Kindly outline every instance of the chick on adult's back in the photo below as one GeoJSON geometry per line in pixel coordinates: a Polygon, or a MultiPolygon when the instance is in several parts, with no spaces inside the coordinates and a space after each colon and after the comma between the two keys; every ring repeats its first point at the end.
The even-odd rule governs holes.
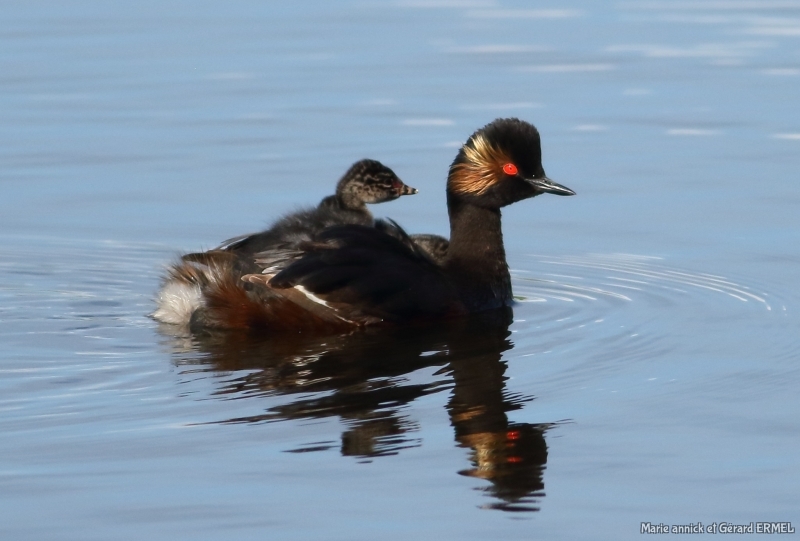
{"type": "Polygon", "coordinates": [[[278,245],[295,245],[311,239],[313,235],[335,225],[356,224],[368,226],[373,224],[373,216],[366,205],[388,202],[405,195],[417,194],[417,190],[403,183],[392,169],[375,160],[365,159],[354,163],[337,183],[335,194],[324,198],[317,207],[304,209],[287,214],[273,223],[268,229],[258,233],[239,236],[224,242],[218,249],[235,252],[242,255],[257,253],[278,245]]]}
{"type": "Polygon", "coordinates": [[[264,251],[293,250],[327,228],[339,225],[352,224],[372,226],[375,219],[365,205],[391,201],[403,195],[416,194],[417,190],[403,183],[390,168],[375,160],[365,159],[354,163],[337,183],[335,194],[324,198],[317,207],[302,209],[283,216],[262,232],[244,235],[227,240],[213,251],[185,254],[179,262],[169,267],[157,299],[158,306],[152,317],[164,322],[182,324],[187,322],[203,302],[201,291],[230,278],[231,273],[243,274],[261,271],[255,261],[256,254],[264,251]]]}

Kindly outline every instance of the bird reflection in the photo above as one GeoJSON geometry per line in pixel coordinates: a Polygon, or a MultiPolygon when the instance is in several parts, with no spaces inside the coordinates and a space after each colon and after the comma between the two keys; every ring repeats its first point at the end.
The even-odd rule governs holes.
{"type": "Polygon", "coordinates": [[[338,417],[346,427],[339,442],[316,442],[290,452],[313,452],[339,446],[341,454],[365,460],[400,452],[404,448],[419,446],[418,424],[407,415],[410,403],[427,394],[449,390],[448,412],[458,445],[469,450],[469,466],[458,473],[491,482],[485,489],[493,501],[484,507],[513,511],[538,511],[538,502],[544,495],[543,471],[548,457],[544,433],[552,424],[509,423],[507,412],[517,409],[532,398],[511,394],[505,388],[507,364],[500,357],[511,347],[509,326],[513,318],[510,308],[501,310],[431,326],[369,329],[348,335],[311,337],[299,334],[275,340],[260,340],[228,333],[168,337],[175,361],[189,372],[210,371],[221,374],[216,395],[220,397],[280,396],[293,398],[256,415],[217,421],[223,423],[245,423],[338,417]],[[424,368],[429,376],[409,375],[424,368]]]}

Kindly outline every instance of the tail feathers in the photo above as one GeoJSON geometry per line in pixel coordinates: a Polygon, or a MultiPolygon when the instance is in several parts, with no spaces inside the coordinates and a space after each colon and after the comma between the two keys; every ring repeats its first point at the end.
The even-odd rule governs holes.
{"type": "Polygon", "coordinates": [[[180,325],[188,325],[191,321],[194,314],[205,306],[204,291],[211,286],[232,279],[232,265],[230,261],[210,260],[196,262],[184,256],[181,261],[169,267],[156,301],[157,309],[153,312],[152,317],[165,323],[180,325]]]}
{"type": "Polygon", "coordinates": [[[189,323],[193,313],[203,305],[201,289],[198,285],[179,281],[167,280],[159,291],[157,301],[157,309],[152,313],[152,317],[161,322],[177,325],[185,325],[189,323]]]}

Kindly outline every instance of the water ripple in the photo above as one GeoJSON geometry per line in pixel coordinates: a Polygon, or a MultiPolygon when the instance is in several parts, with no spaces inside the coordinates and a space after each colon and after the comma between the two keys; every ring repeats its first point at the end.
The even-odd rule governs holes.
{"type": "Polygon", "coordinates": [[[755,291],[752,286],[744,285],[723,276],[669,267],[660,263],[660,258],[626,254],[592,254],[584,256],[534,256],[537,261],[537,266],[543,269],[552,266],[565,272],[541,272],[536,279],[524,277],[527,271],[516,272],[515,290],[521,302],[573,301],[579,299],[590,301],[607,300],[633,301],[641,297],[649,298],[669,292],[691,295],[690,291],[719,293],[742,302],[752,302],[768,311],[772,310],[771,304],[767,301],[768,293],[755,291]]]}

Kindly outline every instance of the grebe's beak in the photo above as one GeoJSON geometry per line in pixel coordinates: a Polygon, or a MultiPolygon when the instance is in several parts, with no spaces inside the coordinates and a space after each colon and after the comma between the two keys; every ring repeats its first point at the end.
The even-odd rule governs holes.
{"type": "Polygon", "coordinates": [[[414,188],[407,185],[403,185],[401,189],[399,191],[399,195],[410,195],[417,194],[418,190],[414,188]]]}
{"type": "Polygon", "coordinates": [[[564,186],[557,183],[546,177],[539,177],[541,178],[525,179],[526,181],[543,192],[563,196],[567,196],[576,195],[576,192],[564,186]]]}

